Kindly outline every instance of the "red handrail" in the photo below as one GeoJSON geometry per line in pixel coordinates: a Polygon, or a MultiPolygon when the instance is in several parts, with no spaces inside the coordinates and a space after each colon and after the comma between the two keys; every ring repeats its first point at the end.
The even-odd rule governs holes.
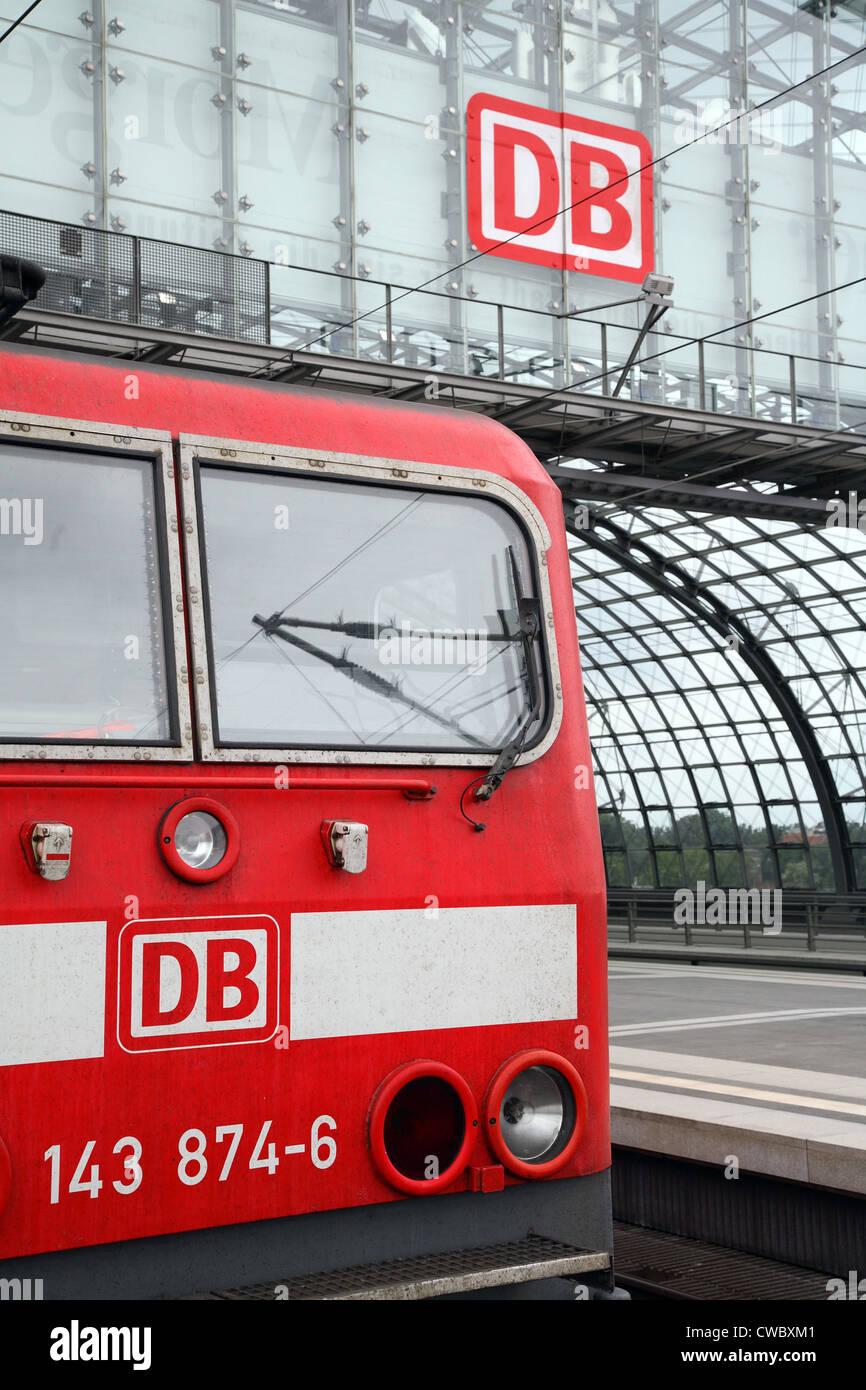
{"type": "Polygon", "coordinates": [[[74,787],[78,788],[95,787],[118,789],[151,788],[175,788],[181,790],[191,787],[229,790],[252,789],[363,792],[397,791],[412,799],[427,799],[436,794],[436,788],[428,779],[393,776],[366,778],[328,775],[322,776],[298,775],[284,768],[278,773],[253,775],[246,773],[234,777],[223,772],[212,775],[199,768],[180,768],[172,775],[165,770],[149,768],[126,772],[105,772],[96,766],[85,772],[77,771],[67,774],[51,770],[15,772],[0,771],[0,787],[74,787]]]}

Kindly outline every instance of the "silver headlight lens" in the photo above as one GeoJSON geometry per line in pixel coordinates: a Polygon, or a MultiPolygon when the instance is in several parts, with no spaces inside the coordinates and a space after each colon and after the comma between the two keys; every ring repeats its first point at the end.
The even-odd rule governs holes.
{"type": "Polygon", "coordinates": [[[507,1087],[500,1109],[499,1124],[502,1137],[512,1155],[525,1162],[538,1162],[551,1160],[567,1143],[574,1125],[574,1106],[569,1090],[558,1073],[549,1067],[533,1066],[519,1073],[507,1087]]]}
{"type": "Polygon", "coordinates": [[[228,842],[225,829],[216,817],[204,811],[194,811],[183,816],[179,821],[174,833],[174,847],[181,860],[191,868],[200,869],[210,869],[220,863],[226,853],[228,842]]]}

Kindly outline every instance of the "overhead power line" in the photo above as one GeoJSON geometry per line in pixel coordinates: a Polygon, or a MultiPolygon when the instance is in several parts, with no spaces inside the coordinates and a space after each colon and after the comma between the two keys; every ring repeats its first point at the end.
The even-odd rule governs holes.
{"type": "Polygon", "coordinates": [[[29,7],[14,21],[0,37],[0,44],[27,18],[27,17],[41,2],[41,0],[33,0],[29,7]]]}

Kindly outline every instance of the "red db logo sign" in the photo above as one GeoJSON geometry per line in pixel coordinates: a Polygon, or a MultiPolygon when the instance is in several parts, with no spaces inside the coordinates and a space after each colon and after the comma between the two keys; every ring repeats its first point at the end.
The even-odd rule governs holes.
{"type": "Polygon", "coordinates": [[[122,929],[119,940],[118,1041],[126,1051],[139,1052],[266,1041],[275,1033],[278,1022],[279,969],[279,929],[274,919],[265,915],[231,917],[134,920],[122,929]]]}
{"type": "Polygon", "coordinates": [[[620,280],[642,282],[653,264],[652,154],[647,140],[636,131],[479,93],[471,98],[467,109],[468,215],[470,238],[480,251],[561,269],[577,270],[620,280]]]}

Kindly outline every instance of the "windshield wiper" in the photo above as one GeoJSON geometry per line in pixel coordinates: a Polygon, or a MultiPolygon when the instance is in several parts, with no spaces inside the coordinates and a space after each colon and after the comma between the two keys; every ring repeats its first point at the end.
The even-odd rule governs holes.
{"type": "MultiPolygon", "coordinates": [[[[370,621],[345,621],[341,619],[332,622],[275,614],[268,621],[268,630],[275,632],[278,627],[315,629],[343,634],[358,639],[375,641],[387,634],[403,636],[410,640],[414,638],[429,638],[437,635],[440,629],[417,629],[398,626],[396,620],[378,624],[370,621]]],[[[503,621],[503,630],[499,632],[489,632],[483,629],[485,639],[490,642],[514,642],[520,639],[520,635],[507,632],[503,621]]],[[[449,636],[458,629],[448,629],[449,636]]]]}
{"type": "Polygon", "coordinates": [[[256,613],[251,620],[269,636],[275,637],[324,662],[360,685],[388,699],[395,699],[451,732],[455,732],[469,744],[477,744],[477,740],[467,733],[458,722],[443,715],[402,691],[397,681],[386,678],[343,655],[336,656],[298,636],[282,630],[284,620],[278,613],[267,619],[256,613]]]}
{"type": "Polygon", "coordinates": [[[502,750],[481,784],[475,791],[474,800],[487,801],[501,784],[507,772],[514,766],[522,751],[531,727],[537,720],[541,706],[540,682],[535,667],[535,644],[540,632],[540,605],[537,597],[523,597],[514,549],[509,545],[508,552],[517,600],[518,635],[522,641],[525,666],[527,705],[526,716],[513,737],[502,750]]]}
{"type": "Polygon", "coordinates": [[[253,619],[263,625],[270,634],[281,636],[278,627],[296,628],[300,627],[340,633],[360,639],[375,640],[379,635],[379,627],[376,623],[361,621],[352,621],[346,622],[342,620],[331,622],[301,618],[282,614],[274,614],[269,620],[261,621],[258,615],[253,619]]]}

